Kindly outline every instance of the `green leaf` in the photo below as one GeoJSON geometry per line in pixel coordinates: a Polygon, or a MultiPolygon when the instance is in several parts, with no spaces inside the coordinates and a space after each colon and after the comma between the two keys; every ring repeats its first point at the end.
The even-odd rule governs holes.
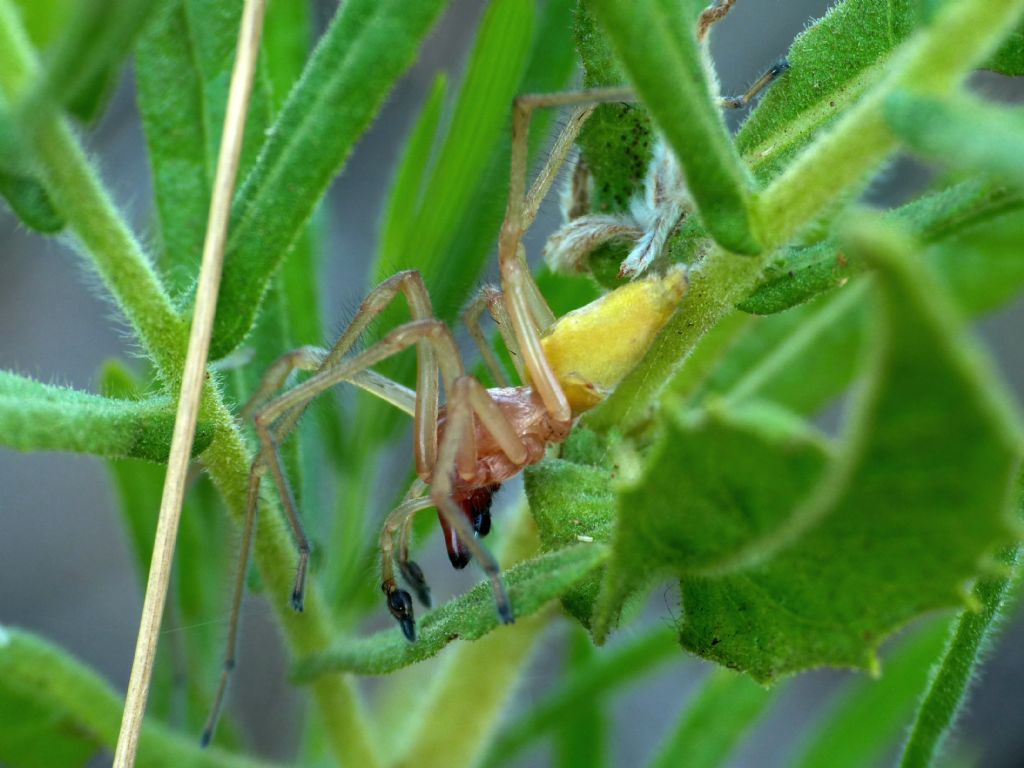
{"type": "Polygon", "coordinates": [[[535,703],[515,720],[506,725],[491,744],[480,765],[484,768],[494,768],[511,760],[541,737],[548,734],[567,718],[571,718],[579,706],[611,696],[622,686],[670,660],[678,657],[678,646],[674,635],[660,628],[636,637],[632,637],[622,643],[601,650],[587,666],[574,670],[559,687],[535,703]]]}
{"type": "Polygon", "coordinates": [[[627,598],[659,574],[692,575],[731,572],[754,553],[768,547],[791,518],[792,510],[823,473],[829,455],[823,439],[792,415],[766,404],[749,404],[738,410],[713,409],[694,415],[669,406],[659,439],[646,458],[643,474],[619,489],[613,555],[606,574],[594,621],[594,639],[603,641],[627,598]]]}
{"type": "Polygon", "coordinates": [[[58,233],[65,225],[64,219],[56,209],[31,161],[31,152],[17,136],[16,127],[5,100],[0,97],[0,193],[7,201],[12,210],[26,226],[45,234],[58,233]]]}
{"type": "Polygon", "coordinates": [[[46,49],[56,42],[65,31],[71,18],[73,18],[76,0],[16,0],[24,25],[34,45],[40,49],[46,49]]]}
{"type": "MultiPolygon", "coordinates": [[[[570,714],[556,727],[554,736],[556,760],[554,764],[560,768],[575,768],[580,765],[598,768],[608,765],[608,741],[609,725],[608,708],[601,699],[593,698],[584,701],[580,701],[570,714]]],[[[569,635],[565,666],[567,674],[571,675],[593,664],[597,656],[597,652],[588,634],[577,627],[569,635]]]]}
{"type": "Polygon", "coordinates": [[[5,690],[0,683],[0,721],[5,725],[0,731],[0,761],[10,768],[49,768],[53,766],[85,766],[97,750],[96,744],[76,729],[74,721],[49,707],[5,690]]]}
{"type": "Polygon", "coordinates": [[[651,763],[651,768],[670,768],[684,764],[693,768],[712,768],[723,765],[753,724],[775,698],[776,690],[770,691],[746,678],[731,671],[719,669],[711,673],[701,686],[693,701],[687,704],[674,730],[651,763]]]}
{"type": "Polygon", "coordinates": [[[725,247],[738,253],[757,253],[761,248],[750,217],[754,185],[731,140],[704,73],[700,52],[692,24],[680,4],[663,0],[646,0],[625,4],[610,0],[591,0],[589,7],[603,28],[624,68],[683,167],[688,185],[710,234],[725,247]]]}
{"type": "Polygon", "coordinates": [[[885,100],[884,113],[890,128],[917,154],[963,171],[992,176],[1020,188],[1024,185],[1024,110],[986,104],[979,100],[964,97],[941,99],[905,91],[896,91],[885,100]]]}
{"type": "MultiPolygon", "coordinates": [[[[18,708],[19,730],[8,730],[8,719],[0,735],[0,751],[0,760],[16,766],[73,765],[88,745],[90,754],[102,748],[113,752],[119,730],[123,701],[99,675],[48,642],[23,630],[0,625],[0,711],[18,708]],[[49,723],[50,729],[33,741],[26,741],[35,725],[49,723]]],[[[257,768],[265,763],[230,754],[216,748],[201,749],[196,740],[183,737],[147,719],[139,743],[138,762],[140,766],[166,767],[179,766],[210,768],[257,768]]]]}
{"type": "Polygon", "coordinates": [[[961,603],[966,583],[979,575],[979,561],[1018,535],[1007,510],[1008,491],[1022,451],[1019,423],[996,377],[965,332],[943,291],[921,263],[907,254],[908,246],[885,230],[866,227],[856,232],[848,247],[870,259],[877,269],[872,364],[850,420],[843,452],[807,501],[796,509],[774,546],[747,559],[744,567],[726,574],[682,578],[684,617],[680,630],[683,647],[764,680],[821,664],[873,668],[875,648],[886,635],[923,612],[961,603]]]}
{"type": "Polygon", "coordinates": [[[1000,561],[1006,570],[1005,574],[986,576],[978,580],[973,591],[978,610],[964,610],[955,623],[938,666],[933,668],[900,763],[904,768],[932,765],[966,700],[977,665],[999,629],[1000,619],[1012,606],[1012,588],[1019,579],[1021,547],[1017,545],[1009,548],[1001,554],[1000,561]]]}
{"type": "MultiPolygon", "coordinates": [[[[206,0],[176,0],[167,4],[139,40],[136,57],[138,99],[152,168],[163,253],[162,266],[176,294],[195,282],[205,235],[212,185],[241,15],[243,5],[206,0]]],[[[242,173],[251,165],[269,122],[267,84],[258,77],[251,101],[242,158],[242,173]]]]}
{"type": "MultiPolygon", "coordinates": [[[[870,311],[864,285],[855,282],[830,296],[824,296],[802,306],[765,318],[757,319],[735,343],[693,398],[698,401],[717,392],[734,401],[749,397],[764,398],[803,414],[813,415],[842,393],[860,370],[870,311]]],[[[962,310],[972,318],[1012,301],[1024,285],[1024,262],[1019,257],[1020,232],[1024,231],[1024,214],[1019,209],[1019,197],[988,194],[985,185],[967,184],[981,195],[976,199],[970,189],[956,187],[948,193],[924,198],[898,219],[909,222],[927,238],[936,238],[925,253],[925,261],[962,310]]],[[[858,254],[842,249],[850,264],[864,264],[858,254]]]]}
{"type": "Polygon", "coordinates": [[[847,0],[832,6],[826,15],[812,24],[794,40],[787,54],[791,70],[770,89],[742,127],[736,138],[737,147],[758,178],[764,180],[775,176],[798,151],[881,78],[885,70],[885,60],[910,33],[913,21],[912,4],[901,0],[847,0]]]}
{"type": "Polygon", "coordinates": [[[857,768],[861,766],[879,764],[888,750],[906,727],[927,680],[929,669],[939,655],[949,630],[949,620],[941,619],[914,630],[884,659],[879,678],[857,678],[848,682],[824,705],[825,710],[814,725],[811,737],[799,750],[799,755],[791,762],[800,768],[857,768]]]}
{"type": "MultiPolygon", "coordinates": [[[[346,638],[327,652],[298,661],[294,674],[295,679],[305,682],[329,672],[346,671],[361,674],[386,674],[435,655],[454,639],[473,641],[501,626],[495,611],[490,583],[485,582],[418,620],[418,636],[415,643],[408,642],[397,627],[362,638],[346,638]]],[[[529,616],[537,611],[603,562],[608,551],[602,546],[590,544],[581,544],[519,564],[504,572],[504,578],[517,617],[529,616]]]]}
{"type": "MultiPolygon", "coordinates": [[[[923,244],[951,243],[947,246],[959,247],[973,239],[987,239],[988,227],[1004,228],[1007,223],[1006,215],[1024,209],[1024,194],[981,179],[964,182],[924,196],[888,213],[886,218],[900,225],[923,244]]],[[[836,239],[830,238],[811,246],[787,248],[766,269],[757,288],[738,305],[738,309],[755,314],[773,314],[809,300],[819,294],[844,285],[866,269],[863,261],[843,251],[836,239]]],[[[962,259],[961,270],[969,270],[971,265],[983,266],[984,270],[993,269],[996,256],[984,255],[977,258],[962,259]]],[[[938,265],[940,272],[956,268],[952,265],[938,265]]]]}
{"type": "MultiPolygon", "coordinates": [[[[593,463],[580,456],[573,456],[574,445],[593,438],[578,426],[561,458],[548,459],[526,470],[525,483],[531,511],[537,525],[544,551],[553,552],[589,540],[606,543],[611,541],[613,521],[609,514],[614,498],[608,471],[600,457],[592,457],[593,463]]],[[[593,606],[600,588],[601,572],[596,572],[583,579],[564,594],[562,598],[563,607],[586,627],[590,629],[593,606]]]]}
{"type": "Polygon", "coordinates": [[[417,120],[404,144],[404,148],[392,182],[387,208],[381,228],[378,255],[378,273],[382,268],[393,269],[389,265],[402,255],[410,238],[414,214],[420,208],[424,183],[442,114],[447,86],[447,77],[443,74],[438,74],[425,100],[417,120]]]}
{"type": "Polygon", "coordinates": [[[390,89],[415,58],[419,45],[444,5],[443,0],[426,0],[412,4],[398,0],[354,0],[343,4],[310,59],[303,74],[271,128],[256,163],[239,190],[234,203],[211,355],[216,360],[234,349],[248,333],[273,273],[305,226],[329,184],[340,169],[357,140],[377,112],[390,89]]]}
{"type": "Polygon", "coordinates": [[[165,0],[121,0],[112,4],[104,0],[87,0],[76,5],[76,12],[66,33],[49,60],[36,99],[50,99],[89,123],[100,115],[114,89],[124,61],[128,56],[135,39],[144,27],[149,17],[165,0]]]}
{"type": "Polygon", "coordinates": [[[1018,29],[1009,35],[1000,47],[985,64],[983,68],[1008,76],[1019,76],[1024,75],[1024,25],[1020,25],[1018,29]]]}
{"type": "MultiPolygon", "coordinates": [[[[0,370],[0,444],[22,451],[63,451],[93,454],[110,458],[138,458],[164,463],[169,453],[175,415],[174,404],[164,397],[155,397],[144,400],[118,400],[42,383],[0,370]]],[[[192,455],[199,455],[213,440],[213,426],[199,422],[192,455]]]]}

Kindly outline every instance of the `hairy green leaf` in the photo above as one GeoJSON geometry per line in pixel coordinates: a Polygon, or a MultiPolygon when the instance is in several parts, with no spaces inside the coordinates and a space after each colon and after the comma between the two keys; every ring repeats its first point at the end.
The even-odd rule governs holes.
{"type": "Polygon", "coordinates": [[[674,730],[663,744],[651,764],[651,768],[670,768],[684,764],[696,768],[714,768],[725,764],[730,754],[748,732],[748,730],[774,699],[776,690],[770,691],[748,679],[729,670],[720,669],[713,671],[702,684],[694,699],[686,705],[674,730]]]}
{"type": "Polygon", "coordinates": [[[122,63],[128,56],[135,39],[144,27],[149,17],[165,0],[120,0],[114,4],[101,0],[88,0],[76,4],[76,12],[66,32],[49,61],[42,79],[37,99],[51,99],[85,121],[92,121],[100,115],[119,77],[122,63]]]}
{"type": "MultiPolygon", "coordinates": [[[[93,454],[110,458],[139,458],[157,462],[167,461],[175,416],[174,405],[165,396],[141,400],[118,400],[42,383],[0,370],[0,444],[22,451],[63,451],[93,454]]],[[[213,439],[213,427],[201,422],[197,427],[193,455],[201,454],[213,439]]]]}
{"type": "MultiPolygon", "coordinates": [[[[947,243],[943,251],[974,240],[987,240],[990,229],[1000,231],[1008,225],[1020,227],[1020,216],[1012,219],[1004,216],[1024,209],[1024,194],[984,180],[972,180],[926,195],[888,213],[887,217],[925,244],[947,243]]],[[[798,246],[785,249],[766,269],[757,288],[737,306],[740,310],[755,314],[773,314],[809,300],[820,293],[842,286],[865,269],[864,262],[843,251],[836,239],[830,238],[811,246],[798,246]]],[[[962,266],[938,265],[944,275],[948,269],[968,272],[973,264],[980,271],[998,267],[987,262],[999,260],[1004,249],[997,248],[995,253],[962,260],[962,266]]],[[[992,288],[999,283],[993,279],[992,288]]]]}
{"type": "MultiPolygon", "coordinates": [[[[407,641],[397,627],[364,638],[347,638],[326,652],[299,661],[293,674],[297,680],[307,681],[325,673],[347,671],[362,674],[385,674],[437,654],[445,646],[455,639],[476,640],[500,626],[490,585],[485,581],[463,595],[418,619],[418,638],[413,644],[407,641]]],[[[504,577],[517,616],[527,616],[539,610],[603,562],[608,552],[604,547],[592,544],[579,544],[517,565],[506,571],[504,577]]]]}
{"type": "MultiPolygon", "coordinates": [[[[24,739],[31,733],[32,723],[26,718],[24,725],[30,733],[8,732],[6,719],[0,746],[0,760],[16,766],[70,765],[62,759],[82,754],[87,745],[91,753],[101,748],[112,751],[118,736],[123,700],[98,674],[47,642],[25,631],[0,625],[0,710],[18,707],[21,712],[30,711],[37,723],[47,723],[50,729],[31,742],[24,739]]],[[[173,733],[164,726],[146,720],[139,743],[138,762],[140,766],[215,768],[257,768],[265,763],[230,754],[216,748],[201,749],[196,741],[173,733]]]]}
{"type": "MultiPolygon", "coordinates": [[[[175,293],[180,293],[195,281],[204,241],[214,173],[242,9],[241,4],[201,0],[177,0],[167,3],[139,41],[136,59],[138,99],[148,146],[163,250],[162,267],[175,293]]],[[[268,124],[268,104],[266,84],[258,79],[251,101],[242,158],[242,173],[250,166],[268,124]]]]}
{"type": "Polygon", "coordinates": [[[712,236],[728,249],[742,253],[755,253],[761,248],[750,217],[754,186],[731,140],[704,73],[699,47],[691,24],[680,4],[661,0],[646,0],[625,4],[609,0],[591,0],[589,7],[603,28],[624,68],[684,169],[688,184],[704,222],[712,236]],[[690,151],[699,145],[701,152],[690,151]]]}
{"type": "Polygon", "coordinates": [[[986,104],[980,100],[967,98],[941,99],[905,91],[897,91],[886,99],[884,113],[890,128],[915,152],[928,159],[937,161],[955,168],[991,176],[1012,184],[1019,189],[1024,186],[1024,110],[986,104]]]}
{"type": "Polygon", "coordinates": [[[342,5],[271,128],[256,163],[239,190],[234,203],[211,355],[214,360],[233,350],[248,333],[273,273],[305,226],[329,184],[344,163],[356,141],[374,117],[392,86],[413,60],[421,42],[444,5],[443,0],[426,0],[412,4],[398,0],[353,0],[342,5]]]}
{"type": "Polygon", "coordinates": [[[45,234],[58,233],[64,226],[64,219],[55,208],[52,200],[30,159],[32,153],[16,135],[16,127],[4,99],[0,98],[0,196],[4,197],[12,210],[26,226],[45,234]]]}
{"type": "Polygon", "coordinates": [[[601,643],[615,622],[624,601],[658,574],[709,574],[734,570],[737,563],[769,544],[790,521],[792,510],[822,474],[829,454],[823,440],[795,417],[767,404],[750,404],[735,412],[718,409],[695,415],[669,408],[658,442],[646,458],[643,474],[619,489],[613,555],[605,577],[594,620],[594,638],[601,643]]]}
{"type": "Polygon", "coordinates": [[[966,334],[941,289],[921,263],[905,254],[907,246],[884,230],[861,229],[849,245],[872,260],[877,269],[871,371],[850,420],[843,452],[812,496],[795,510],[774,548],[759,552],[728,574],[684,578],[681,641],[688,650],[748,672],[761,681],[820,664],[873,668],[875,649],[884,636],[924,611],[955,605],[963,599],[964,584],[978,576],[980,559],[1017,535],[1007,508],[1009,487],[1021,455],[1019,423],[995,377],[966,334]]]}
{"type": "Polygon", "coordinates": [[[759,179],[771,178],[825,126],[842,114],[843,108],[854,102],[882,77],[887,57],[911,33],[913,18],[911,3],[902,0],[847,0],[833,5],[824,17],[816,21],[795,39],[787,55],[792,70],[769,90],[736,136],[738,149],[759,179]]]}

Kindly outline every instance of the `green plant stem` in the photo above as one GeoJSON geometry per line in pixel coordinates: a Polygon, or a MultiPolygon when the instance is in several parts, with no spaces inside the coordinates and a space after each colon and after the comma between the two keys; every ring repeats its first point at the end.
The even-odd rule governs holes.
{"type": "MultiPolygon", "coordinates": [[[[55,717],[65,718],[86,738],[112,750],[117,737],[122,705],[120,698],[98,674],[64,652],[32,634],[17,629],[0,626],[0,689],[16,693],[51,710],[55,717]]],[[[215,748],[206,750],[160,725],[148,722],[141,734],[139,761],[144,766],[200,766],[212,768],[256,768],[267,764],[239,756],[232,755],[215,748]]]]}
{"type": "MultiPolygon", "coordinates": [[[[66,121],[53,111],[39,121],[32,140],[55,201],[135,331],[146,352],[151,356],[169,392],[176,392],[184,359],[187,330],[126,222],[118,212],[66,121]]],[[[256,538],[255,558],[294,653],[305,656],[325,649],[333,632],[324,603],[315,583],[308,586],[305,613],[296,615],[286,601],[292,590],[295,549],[276,507],[262,516],[256,538]]],[[[203,461],[237,525],[244,521],[250,455],[233,417],[216,386],[206,388],[199,417],[215,425],[214,441],[203,455],[203,461]]],[[[332,750],[344,764],[371,767],[378,763],[356,687],[348,676],[327,674],[312,685],[332,750]]],[[[13,104],[39,67],[9,0],[0,0],[0,88],[13,104]]]]}
{"type": "Polygon", "coordinates": [[[1016,545],[1006,549],[999,559],[1012,575],[987,576],[980,579],[972,592],[982,607],[978,611],[965,610],[956,622],[938,666],[933,671],[927,690],[919,708],[901,759],[901,768],[918,768],[932,765],[968,695],[975,669],[998,628],[1000,617],[1006,607],[1013,583],[1019,576],[1020,545],[1016,545]]]}
{"type": "Polygon", "coordinates": [[[911,88],[926,93],[943,93],[959,84],[996,46],[1024,11],[1024,0],[965,0],[947,4],[934,22],[910,39],[895,55],[890,65],[890,74],[862,98],[833,129],[822,136],[793,161],[792,165],[761,194],[757,219],[765,251],[758,257],[743,258],[715,248],[692,274],[689,294],[641,363],[588,418],[589,426],[604,431],[616,426],[627,427],[643,419],[651,403],[700,338],[749,293],[771,259],[773,249],[783,245],[849,189],[861,183],[897,146],[897,140],[886,125],[882,107],[887,96],[899,88],[911,88]]]}

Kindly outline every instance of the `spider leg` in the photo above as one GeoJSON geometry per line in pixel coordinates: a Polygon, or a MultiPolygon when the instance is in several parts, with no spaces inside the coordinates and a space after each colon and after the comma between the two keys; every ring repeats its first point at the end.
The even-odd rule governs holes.
{"type": "Polygon", "coordinates": [[[697,38],[699,42],[703,42],[714,25],[726,17],[735,3],[735,0],[714,0],[714,2],[702,11],[698,18],[697,29],[697,38]]]}
{"type": "Polygon", "coordinates": [[[481,323],[484,310],[488,311],[498,328],[504,342],[511,354],[521,379],[523,373],[519,368],[518,356],[514,337],[510,334],[508,319],[505,310],[500,289],[492,285],[485,285],[469,303],[462,316],[462,320],[479,351],[496,385],[500,387],[510,386],[504,370],[494,353],[483,332],[481,323]]]}
{"type": "Polygon", "coordinates": [[[791,68],[788,61],[784,57],[763,73],[745,93],[739,96],[729,97],[723,97],[720,103],[723,108],[736,109],[741,109],[745,107],[760,93],[791,68]]]}
{"type": "MultiPolygon", "coordinates": [[[[385,594],[389,610],[400,625],[404,634],[409,641],[415,641],[415,623],[411,599],[408,593],[398,587],[394,574],[394,535],[407,526],[417,512],[433,506],[433,502],[428,495],[421,497],[407,499],[387,516],[381,532],[380,541],[382,564],[382,590],[385,594]]],[[[399,568],[403,576],[416,593],[422,604],[429,608],[430,602],[430,593],[421,569],[416,563],[408,559],[408,551],[403,552],[400,546],[399,559],[399,568]]]]}
{"type": "Polygon", "coordinates": [[[461,377],[457,382],[448,403],[446,426],[439,446],[438,459],[432,475],[430,496],[435,506],[462,543],[481,566],[491,582],[499,615],[503,623],[512,623],[514,619],[511,604],[502,578],[499,564],[491,552],[477,539],[469,520],[453,499],[454,482],[461,447],[474,428],[473,419],[474,412],[472,390],[474,384],[481,386],[471,377],[461,377]]]}
{"type": "Polygon", "coordinates": [[[246,409],[253,410],[261,447],[251,466],[242,541],[231,604],[228,634],[220,683],[202,739],[205,745],[212,740],[236,658],[240,610],[258,512],[260,487],[263,474],[270,469],[300,552],[292,604],[301,611],[309,547],[286,476],[282,470],[277,448],[293,428],[307,405],[320,393],[343,381],[353,382],[414,414],[418,422],[435,425],[433,431],[423,431],[417,446],[417,465],[432,466],[437,444],[436,433],[438,386],[437,348],[443,348],[445,361],[442,371],[449,388],[462,373],[462,366],[449,331],[441,322],[433,319],[429,296],[419,274],[412,271],[397,274],[371,291],[346,331],[328,353],[309,347],[285,355],[271,366],[246,409]],[[381,341],[348,360],[342,360],[374,318],[400,293],[404,293],[414,320],[393,330],[381,341]],[[413,345],[417,346],[419,388],[416,394],[369,369],[372,365],[413,345]],[[316,370],[315,374],[304,382],[258,406],[296,369],[316,370]]]}

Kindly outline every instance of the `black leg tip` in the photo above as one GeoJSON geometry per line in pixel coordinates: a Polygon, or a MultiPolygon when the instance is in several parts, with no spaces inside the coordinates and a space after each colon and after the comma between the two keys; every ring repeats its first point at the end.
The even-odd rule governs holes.
{"type": "Polygon", "coordinates": [[[209,746],[212,740],[213,733],[208,729],[203,731],[200,741],[200,747],[205,749],[209,746]]]}
{"type": "Polygon", "coordinates": [[[408,592],[397,588],[393,582],[386,582],[383,586],[386,596],[388,608],[393,617],[398,621],[404,635],[410,642],[414,642],[416,637],[415,624],[412,599],[408,592]]]}
{"type": "Polygon", "coordinates": [[[296,612],[300,613],[304,611],[304,594],[300,591],[293,591],[291,598],[291,603],[292,607],[296,612]]]}
{"type": "Polygon", "coordinates": [[[502,623],[507,625],[515,623],[515,618],[510,604],[505,603],[498,606],[498,611],[499,617],[502,623]]]}
{"type": "Polygon", "coordinates": [[[431,607],[431,603],[430,590],[422,570],[416,562],[409,560],[399,564],[400,569],[405,580],[413,590],[421,604],[428,608],[431,607]]]}
{"type": "Polygon", "coordinates": [[[409,642],[414,643],[416,640],[416,631],[415,622],[412,618],[400,619],[399,623],[404,636],[409,642]]]}
{"type": "Polygon", "coordinates": [[[774,77],[780,76],[786,72],[792,67],[787,58],[782,58],[774,64],[769,73],[774,77]]]}

